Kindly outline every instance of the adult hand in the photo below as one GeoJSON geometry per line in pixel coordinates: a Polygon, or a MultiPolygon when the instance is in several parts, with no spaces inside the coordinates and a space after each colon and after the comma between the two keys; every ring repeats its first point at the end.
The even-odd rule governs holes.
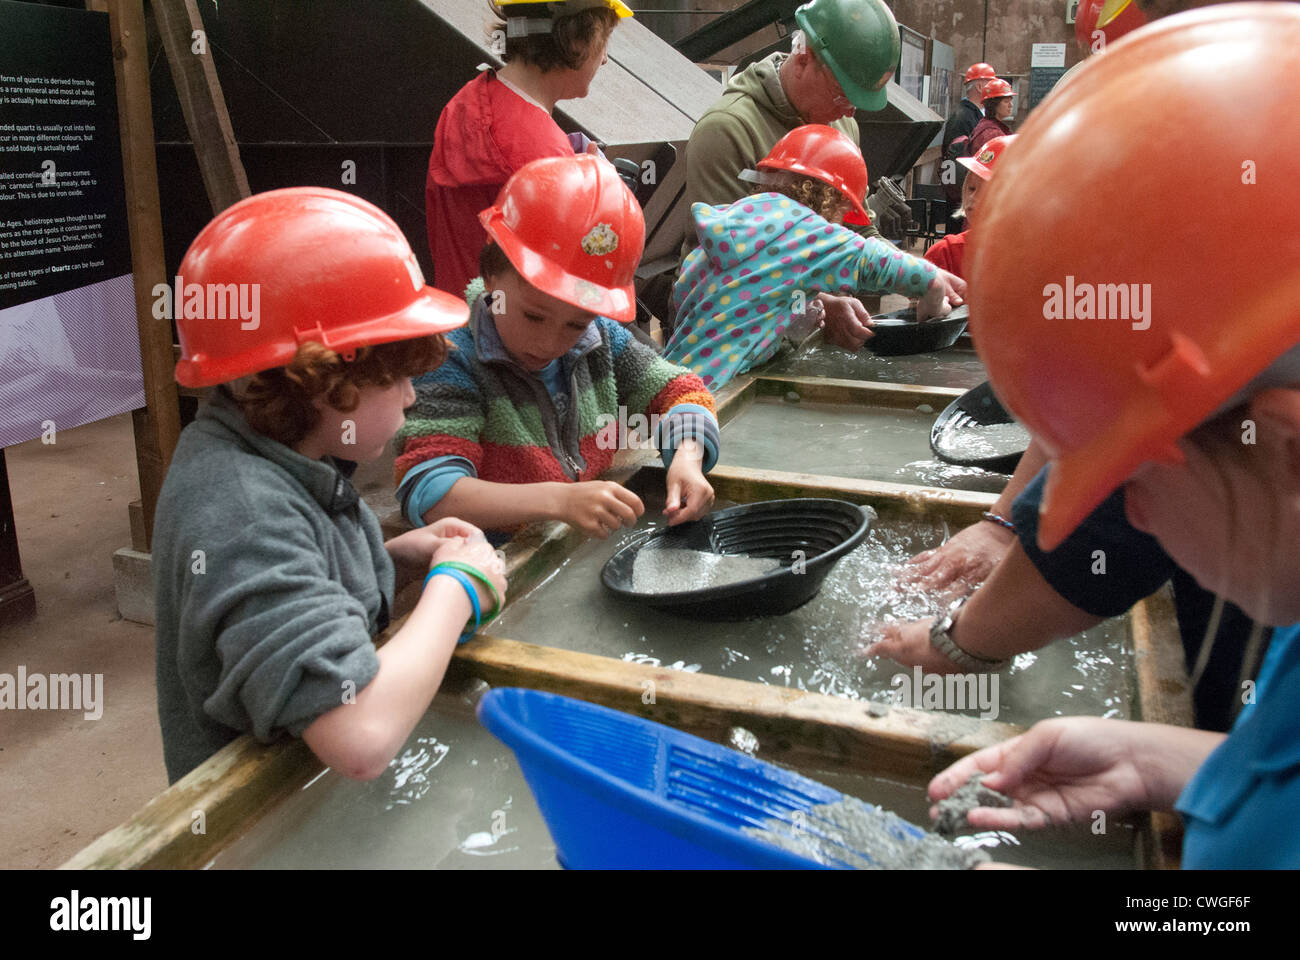
{"type": "Polygon", "coordinates": [[[858,350],[875,333],[870,329],[871,315],[857,298],[836,296],[821,292],[814,300],[824,312],[821,324],[825,331],[825,343],[851,350],[858,350]]]}
{"type": "Polygon", "coordinates": [[[916,309],[918,321],[923,322],[929,319],[947,315],[954,307],[964,303],[967,289],[965,281],[953,274],[938,268],[936,276],[918,302],[916,309]]]}
{"type": "Polygon", "coordinates": [[[1015,533],[990,521],[981,521],[960,531],[939,547],[922,552],[909,560],[895,577],[900,583],[915,584],[928,590],[941,590],[959,582],[969,591],[984,581],[1014,541],[1015,533]]]}
{"type": "Polygon", "coordinates": [[[865,649],[865,655],[887,657],[907,667],[920,666],[924,673],[944,674],[962,672],[963,668],[955,664],[931,645],[929,637],[930,628],[934,622],[934,618],[903,624],[885,624],[880,627],[881,638],[865,649]]]}
{"type": "Polygon", "coordinates": [[[567,485],[561,493],[561,505],[558,518],[581,530],[589,536],[604,539],[613,531],[623,526],[632,527],[644,511],[644,504],[634,493],[619,484],[609,481],[586,481],[567,485]]]}
{"type": "Polygon", "coordinates": [[[702,469],[703,451],[697,440],[687,439],[679,446],[667,471],[667,498],[664,513],[671,526],[698,519],[709,511],[715,499],[714,491],[703,475],[702,469]]]}
{"type": "MultiPolygon", "coordinates": [[[[502,604],[505,603],[507,584],[504,562],[499,554],[480,533],[477,539],[457,536],[444,540],[434,553],[430,561],[430,569],[442,563],[455,561],[472,566],[486,575],[497,589],[502,604]]],[[[476,578],[471,577],[479,597],[481,608],[485,616],[493,607],[495,599],[485,585],[476,578]]],[[[468,524],[463,524],[471,530],[477,530],[468,524]]],[[[462,521],[450,521],[458,525],[462,521]]]]}
{"type": "Polygon", "coordinates": [[[936,802],[950,795],[974,774],[984,772],[983,785],[1012,797],[1013,808],[976,808],[966,816],[971,826],[978,829],[1034,829],[1053,824],[1090,821],[1096,810],[1116,813],[1136,809],[1151,809],[1163,807],[1165,790],[1148,779],[1152,751],[1159,751],[1169,729],[1155,724],[1087,717],[1067,717],[1038,722],[1024,734],[965,757],[936,776],[929,785],[929,797],[936,802]]]}

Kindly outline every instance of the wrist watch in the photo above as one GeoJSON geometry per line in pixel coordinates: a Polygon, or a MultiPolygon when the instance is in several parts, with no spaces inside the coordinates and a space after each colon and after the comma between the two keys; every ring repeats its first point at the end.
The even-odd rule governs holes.
{"type": "Polygon", "coordinates": [[[951,604],[944,616],[936,619],[930,629],[930,642],[932,647],[956,665],[970,672],[988,672],[1000,670],[1009,664],[1011,660],[991,660],[967,652],[959,648],[950,634],[957,614],[973,593],[959,598],[951,604]]]}

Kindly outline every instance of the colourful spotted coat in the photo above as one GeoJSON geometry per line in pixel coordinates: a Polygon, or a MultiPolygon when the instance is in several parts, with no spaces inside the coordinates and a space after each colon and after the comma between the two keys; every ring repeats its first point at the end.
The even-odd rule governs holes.
{"type": "Polygon", "coordinates": [[[879,239],[861,236],[842,225],[832,224],[803,205],[778,193],[759,193],[723,207],[694,203],[692,213],[701,245],[686,260],[673,292],[679,324],[664,352],[665,359],[695,371],[714,393],[736,375],[772,358],[791,319],[819,292],[854,294],[865,291],[888,291],[919,298],[937,274],[934,266],[879,239]]]}

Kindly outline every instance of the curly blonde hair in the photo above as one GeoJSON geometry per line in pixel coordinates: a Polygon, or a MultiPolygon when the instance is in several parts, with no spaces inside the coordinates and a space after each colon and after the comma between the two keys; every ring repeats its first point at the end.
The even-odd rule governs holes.
{"type": "Polygon", "coordinates": [[[820,180],[809,177],[803,177],[788,183],[777,183],[770,186],[766,190],[780,193],[810,209],[831,223],[840,223],[852,205],[840,190],[820,180]]]}
{"type": "Polygon", "coordinates": [[[438,367],[445,358],[449,345],[441,334],[358,348],[352,361],[345,361],[340,354],[316,342],[302,343],[290,364],[255,374],[240,391],[232,391],[245,419],[254,430],[287,446],[293,446],[304,438],[319,423],[320,415],[313,402],[323,398],[328,405],[342,412],[355,410],[360,401],[360,388],[371,385],[385,387],[404,377],[413,377],[438,367]]]}

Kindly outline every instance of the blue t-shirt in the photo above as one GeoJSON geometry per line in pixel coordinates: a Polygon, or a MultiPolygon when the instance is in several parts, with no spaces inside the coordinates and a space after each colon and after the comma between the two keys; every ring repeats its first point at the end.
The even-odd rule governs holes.
{"type": "Polygon", "coordinates": [[[1254,702],[1245,704],[1228,738],[1207,758],[1178,798],[1176,808],[1184,817],[1183,868],[1188,869],[1300,868],[1300,831],[1294,822],[1300,803],[1300,625],[1275,629],[1254,690],[1254,702]]]}

